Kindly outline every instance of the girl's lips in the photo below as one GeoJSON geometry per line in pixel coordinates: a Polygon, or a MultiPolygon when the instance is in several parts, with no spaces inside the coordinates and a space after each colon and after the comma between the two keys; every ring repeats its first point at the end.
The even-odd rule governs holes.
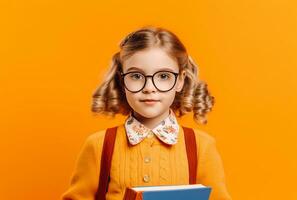
{"type": "Polygon", "coordinates": [[[158,101],[160,100],[149,99],[146,99],[142,100],[139,101],[158,101]]]}
{"type": "Polygon", "coordinates": [[[142,102],[148,105],[153,105],[157,103],[158,102],[160,101],[158,100],[140,100],[140,102],[142,102]]]}

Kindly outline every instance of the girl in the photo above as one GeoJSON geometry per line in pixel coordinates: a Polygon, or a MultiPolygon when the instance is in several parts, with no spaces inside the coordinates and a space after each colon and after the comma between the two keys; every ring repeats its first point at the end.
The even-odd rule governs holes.
{"type": "MultiPolygon", "coordinates": [[[[123,200],[126,187],[157,185],[168,185],[189,184],[189,169],[190,165],[188,162],[184,134],[184,130],[177,120],[176,116],[180,117],[189,112],[193,111],[195,123],[207,124],[206,114],[211,111],[214,104],[214,97],[207,91],[207,84],[197,80],[197,66],[187,52],[184,46],[175,34],[163,28],[157,27],[144,27],[129,34],[120,44],[120,51],[114,54],[110,68],[106,78],[93,95],[92,112],[101,113],[111,116],[120,113],[127,116],[125,122],[116,128],[116,139],[114,144],[110,172],[100,171],[103,164],[107,164],[101,158],[106,130],[101,130],[88,136],[78,156],[69,187],[62,196],[62,200],[94,200],[99,187],[102,174],[109,173],[108,188],[102,200],[123,200]]],[[[212,136],[198,129],[194,129],[195,138],[193,142],[197,147],[196,157],[198,164],[194,171],[197,172],[194,181],[212,188],[210,196],[210,200],[230,200],[231,198],[227,190],[222,160],[216,147],[216,141],[212,136]]]]}

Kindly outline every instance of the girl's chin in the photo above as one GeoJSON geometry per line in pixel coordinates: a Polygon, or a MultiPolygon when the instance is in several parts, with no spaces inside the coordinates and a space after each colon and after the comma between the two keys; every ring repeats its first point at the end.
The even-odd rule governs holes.
{"type": "Polygon", "coordinates": [[[140,117],[147,118],[153,118],[159,115],[160,114],[157,109],[151,110],[143,109],[139,112],[136,111],[140,117]]]}

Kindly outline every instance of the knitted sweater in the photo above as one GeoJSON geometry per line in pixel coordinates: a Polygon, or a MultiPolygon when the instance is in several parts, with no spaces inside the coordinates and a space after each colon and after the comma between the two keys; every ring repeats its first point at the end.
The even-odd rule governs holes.
{"type": "MultiPolygon", "coordinates": [[[[125,128],[122,123],[118,128],[114,149],[110,174],[110,179],[106,200],[122,200],[126,187],[160,185],[168,185],[189,184],[189,179],[188,164],[184,136],[182,127],[180,125],[178,142],[171,146],[164,143],[155,136],[145,138],[142,142],[135,146],[129,146],[128,140],[125,132],[125,128]]],[[[72,174],[69,188],[61,196],[62,200],[94,200],[96,192],[98,188],[101,156],[105,132],[107,130],[101,130],[92,134],[87,137],[77,158],[72,174]]],[[[210,200],[232,200],[227,190],[222,160],[216,147],[216,141],[213,137],[199,129],[194,129],[196,138],[198,159],[197,184],[201,183],[212,188],[210,196],[210,200]]]]}

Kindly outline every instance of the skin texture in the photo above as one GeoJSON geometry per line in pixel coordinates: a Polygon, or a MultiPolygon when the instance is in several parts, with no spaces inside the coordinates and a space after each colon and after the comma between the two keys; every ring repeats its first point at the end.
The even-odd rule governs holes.
{"type": "MultiPolygon", "coordinates": [[[[142,123],[148,128],[152,129],[160,123],[164,119],[169,115],[169,111],[170,107],[174,100],[176,93],[182,90],[185,76],[184,70],[177,78],[176,84],[170,91],[166,92],[161,92],[156,89],[153,84],[151,78],[148,78],[145,87],[140,91],[136,93],[132,93],[125,88],[125,92],[127,101],[131,107],[134,111],[133,113],[134,117],[142,123]],[[155,99],[159,101],[152,105],[148,105],[140,101],[144,99],[155,99]]],[[[135,67],[139,68],[138,70],[134,69],[131,71],[138,71],[142,72],[146,75],[151,75],[156,72],[166,67],[168,69],[174,72],[179,72],[179,68],[177,62],[164,51],[160,48],[151,48],[146,50],[140,51],[134,54],[123,62],[123,71],[124,73],[128,72],[128,68],[135,67]]]]}

